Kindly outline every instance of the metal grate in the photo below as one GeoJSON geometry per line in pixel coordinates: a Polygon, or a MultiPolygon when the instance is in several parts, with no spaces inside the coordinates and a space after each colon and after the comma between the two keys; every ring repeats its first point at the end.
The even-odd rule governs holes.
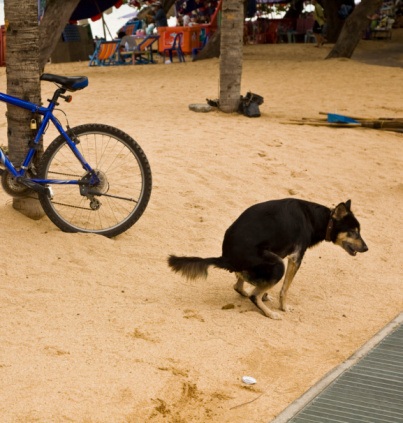
{"type": "Polygon", "coordinates": [[[273,421],[273,423],[280,423],[284,422],[297,423],[403,423],[403,313],[392,324],[391,331],[375,346],[371,345],[369,352],[358,354],[351,360],[356,363],[341,371],[325,388],[321,387],[317,390],[316,395],[307,402],[297,401],[273,421]]]}

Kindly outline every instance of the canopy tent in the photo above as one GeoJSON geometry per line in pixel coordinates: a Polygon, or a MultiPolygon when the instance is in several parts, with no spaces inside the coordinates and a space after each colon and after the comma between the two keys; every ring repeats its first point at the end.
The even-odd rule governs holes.
{"type": "Polygon", "coordinates": [[[119,8],[123,4],[123,0],[81,0],[71,16],[70,21],[77,21],[86,19],[91,18],[91,20],[95,21],[102,18],[102,13],[113,6],[119,8]]]}

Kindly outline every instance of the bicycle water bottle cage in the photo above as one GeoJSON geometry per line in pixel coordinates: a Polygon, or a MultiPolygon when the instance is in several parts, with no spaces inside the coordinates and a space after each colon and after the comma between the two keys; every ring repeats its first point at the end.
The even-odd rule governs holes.
{"type": "Polygon", "coordinates": [[[76,76],[68,77],[51,74],[45,74],[47,73],[41,75],[40,80],[45,81],[54,82],[62,88],[72,92],[83,89],[88,86],[88,78],[84,76],[76,76]]]}

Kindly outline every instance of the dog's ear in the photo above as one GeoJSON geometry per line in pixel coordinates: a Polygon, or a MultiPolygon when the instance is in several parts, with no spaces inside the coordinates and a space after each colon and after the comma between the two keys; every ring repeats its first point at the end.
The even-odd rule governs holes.
{"type": "Polygon", "coordinates": [[[346,207],[348,211],[351,211],[351,200],[347,200],[345,203],[346,207]]]}
{"type": "Polygon", "coordinates": [[[336,220],[340,220],[344,217],[349,213],[349,207],[351,203],[350,199],[347,203],[341,203],[333,210],[332,214],[332,218],[333,218],[336,220]]]}

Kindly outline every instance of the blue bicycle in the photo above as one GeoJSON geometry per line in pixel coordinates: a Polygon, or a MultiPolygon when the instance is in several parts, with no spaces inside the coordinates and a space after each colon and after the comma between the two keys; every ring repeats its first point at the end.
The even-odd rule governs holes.
{"type": "Polygon", "coordinates": [[[17,168],[0,148],[0,160],[3,166],[0,170],[2,187],[9,195],[17,197],[26,196],[31,192],[36,192],[43,209],[52,222],[64,232],[87,232],[113,237],[129,229],[141,216],[145,210],[151,194],[152,180],[150,165],[144,152],[134,139],[127,134],[116,128],[102,124],[85,124],[70,129],[67,121],[66,131],[53,113],[60,98],[70,103],[71,95],[65,95],[67,91],[73,92],[85,88],[88,84],[88,77],[69,77],[50,74],[43,74],[39,79],[55,83],[57,87],[46,108],[0,92],[0,101],[31,111],[34,124],[36,114],[43,117],[33,140],[29,144],[29,149],[23,163],[17,168]],[[51,121],[60,134],[46,149],[37,166],[32,162],[38,149],[38,145],[51,121]]]}

